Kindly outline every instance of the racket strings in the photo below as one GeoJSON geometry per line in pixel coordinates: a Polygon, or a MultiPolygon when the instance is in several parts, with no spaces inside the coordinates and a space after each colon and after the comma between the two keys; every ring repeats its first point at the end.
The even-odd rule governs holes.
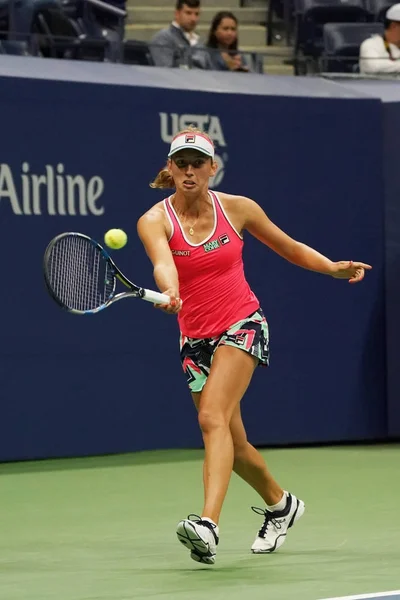
{"type": "Polygon", "coordinates": [[[68,308],[83,311],[96,309],[109,300],[114,293],[116,283],[113,271],[103,256],[100,250],[88,240],[77,237],[68,236],[59,240],[52,248],[48,261],[48,278],[53,291],[60,301],[68,308]]]}

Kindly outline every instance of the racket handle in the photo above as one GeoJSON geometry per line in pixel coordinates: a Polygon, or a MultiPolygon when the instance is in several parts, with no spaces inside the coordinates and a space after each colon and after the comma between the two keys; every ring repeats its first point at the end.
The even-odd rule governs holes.
{"type": "Polygon", "coordinates": [[[170,301],[170,297],[168,295],[164,294],[154,291],[146,289],[144,289],[142,299],[152,303],[155,304],[169,304],[170,301]]]}

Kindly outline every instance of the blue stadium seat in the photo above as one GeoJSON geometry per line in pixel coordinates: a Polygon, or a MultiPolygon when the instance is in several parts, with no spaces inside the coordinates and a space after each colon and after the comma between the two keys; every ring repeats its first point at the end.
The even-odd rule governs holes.
{"type": "Polygon", "coordinates": [[[125,8],[125,0],[118,1],[113,2],[101,0],[62,0],[63,11],[69,18],[77,23],[82,33],[90,37],[114,39],[121,42],[124,35],[124,22],[127,15],[125,8]]]}
{"type": "Polygon", "coordinates": [[[1,44],[2,48],[1,53],[6,54],[18,56],[29,56],[33,54],[31,48],[28,43],[29,42],[24,41],[10,40],[2,40],[1,44]]]}
{"type": "Polygon", "coordinates": [[[324,49],[321,61],[323,71],[328,72],[338,72],[349,73],[357,71],[359,59],[359,49],[362,42],[373,34],[383,34],[383,23],[330,23],[324,25],[323,32],[324,49]]]}
{"type": "Polygon", "coordinates": [[[43,56],[53,58],[64,58],[72,60],[82,60],[98,62],[102,62],[106,61],[109,47],[108,41],[104,39],[88,38],[81,34],[75,29],[73,20],[69,22],[70,29],[68,33],[66,29],[62,32],[52,23],[49,27],[49,15],[40,14],[38,20],[38,33],[40,50],[43,56]]]}
{"type": "Polygon", "coordinates": [[[34,35],[42,55],[47,58],[74,58],[80,42],[79,38],[80,32],[73,21],[68,18],[63,12],[59,11],[46,10],[37,15],[34,24],[34,35]]]}
{"type": "MultiPolygon", "coordinates": [[[[267,45],[272,45],[274,37],[274,29],[278,29],[277,24],[274,20],[273,15],[275,14],[279,20],[283,21],[284,27],[284,32],[287,45],[291,45],[291,40],[293,31],[293,27],[295,10],[294,0],[270,0],[267,6],[266,27],[267,39],[267,45]]],[[[281,25],[279,29],[281,33],[281,25]]]]}
{"type": "Polygon", "coordinates": [[[398,2],[395,0],[366,0],[368,8],[373,17],[374,21],[383,21],[385,17],[386,12],[390,6],[398,2]]]}
{"type": "Polygon", "coordinates": [[[54,6],[54,3],[41,2],[39,6],[35,5],[33,15],[32,27],[31,31],[22,32],[16,30],[16,22],[14,0],[0,0],[0,38],[3,42],[2,54],[8,54],[25,56],[38,54],[38,48],[35,33],[37,32],[36,25],[39,15],[48,10],[53,10],[49,6],[54,6]]]}
{"type": "MultiPolygon", "coordinates": [[[[10,18],[12,11],[12,0],[0,0],[0,39],[8,39],[10,22],[10,18]]],[[[4,53],[4,48],[3,51],[4,53]]]]}
{"type": "Polygon", "coordinates": [[[7,37],[8,31],[8,12],[6,8],[1,6],[0,7],[0,39],[5,39],[3,38],[7,37]]]}
{"type": "Polygon", "coordinates": [[[126,40],[123,44],[123,51],[122,62],[126,64],[137,65],[153,66],[154,65],[149,48],[148,44],[146,42],[133,40],[126,40]]]}
{"type": "Polygon", "coordinates": [[[121,60],[121,49],[126,11],[110,3],[99,0],[62,0],[62,14],[54,14],[50,12],[40,15],[37,28],[41,39],[41,47],[43,47],[43,39],[46,43],[43,51],[45,56],[102,62],[105,61],[116,62],[121,60]]]}
{"type": "Polygon", "coordinates": [[[365,22],[372,21],[373,17],[366,4],[367,0],[296,0],[295,7],[295,46],[294,50],[295,64],[295,73],[300,75],[299,68],[304,56],[305,62],[311,65],[312,69],[318,70],[318,60],[321,55],[323,48],[323,27],[326,23],[355,22],[365,22]]]}
{"type": "Polygon", "coordinates": [[[124,35],[124,26],[127,13],[125,9],[126,4],[126,0],[62,0],[64,13],[79,27],[81,37],[86,39],[89,45],[89,39],[97,40],[103,43],[105,50],[104,59],[113,62],[122,60],[122,43],[124,35]]]}

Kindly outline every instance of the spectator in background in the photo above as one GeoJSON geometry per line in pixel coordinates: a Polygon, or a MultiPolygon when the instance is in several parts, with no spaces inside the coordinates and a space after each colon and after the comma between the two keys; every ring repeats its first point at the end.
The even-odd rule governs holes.
{"type": "Polygon", "coordinates": [[[174,20],[169,27],[158,32],[152,39],[150,43],[150,50],[155,66],[168,67],[177,67],[187,64],[191,49],[199,44],[199,36],[194,32],[200,16],[200,0],[177,0],[174,20]]]}
{"type": "Polygon", "coordinates": [[[211,24],[208,40],[206,45],[210,50],[208,57],[209,63],[208,68],[213,70],[250,71],[246,63],[243,56],[238,52],[238,23],[237,19],[233,13],[229,11],[221,11],[215,15],[211,24]]]}
{"type": "Polygon", "coordinates": [[[380,35],[375,35],[364,41],[360,47],[360,72],[366,74],[400,74],[400,4],[395,4],[387,10],[384,23],[385,29],[383,37],[380,35]]]}

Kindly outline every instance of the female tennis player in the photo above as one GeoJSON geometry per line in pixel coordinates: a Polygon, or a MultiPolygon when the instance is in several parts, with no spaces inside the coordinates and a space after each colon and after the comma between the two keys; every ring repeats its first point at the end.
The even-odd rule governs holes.
{"type": "Polygon", "coordinates": [[[158,175],[150,187],[176,189],[171,196],[155,205],[138,220],[138,234],[154,267],[154,279],[159,289],[171,298],[170,303],[161,307],[168,313],[177,314],[181,333],[180,339],[181,361],[196,408],[205,448],[203,474],[204,504],[201,516],[191,515],[177,525],[177,537],[190,551],[191,559],[213,565],[219,538],[219,518],[230,479],[232,469],[257,491],[266,504],[266,509],[255,509],[265,518],[252,547],[252,553],[271,553],[284,543],[288,529],[304,514],[304,502],[281,488],[269,471],[260,453],[248,442],[241,415],[240,402],[250,382],[256,366],[268,364],[269,356],[268,326],[258,300],[245,279],[242,256],[243,234],[245,230],[287,260],[303,268],[356,283],[361,281],[370,265],[351,261],[333,262],[313,249],[292,239],[271,222],[261,207],[250,198],[209,191],[209,180],[217,171],[212,140],[204,133],[192,127],[176,134],[171,144],[166,167],[158,175]]]}

